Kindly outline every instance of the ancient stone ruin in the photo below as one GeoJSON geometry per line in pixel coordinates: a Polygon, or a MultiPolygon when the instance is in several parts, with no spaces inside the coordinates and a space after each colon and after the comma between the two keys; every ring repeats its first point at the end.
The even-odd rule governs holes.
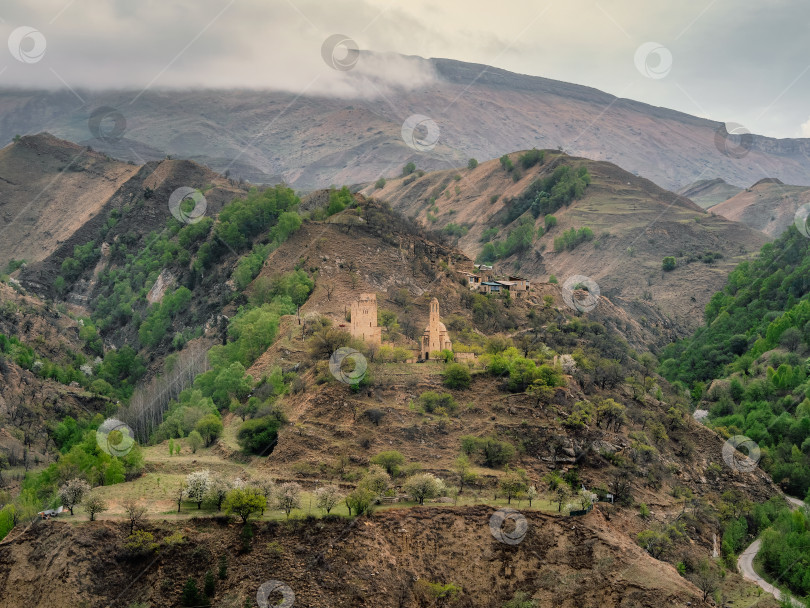
{"type": "Polygon", "coordinates": [[[378,325],[377,299],[375,293],[360,294],[359,299],[353,302],[351,306],[351,325],[350,332],[353,338],[361,340],[369,344],[379,346],[381,345],[381,329],[378,325]]]}

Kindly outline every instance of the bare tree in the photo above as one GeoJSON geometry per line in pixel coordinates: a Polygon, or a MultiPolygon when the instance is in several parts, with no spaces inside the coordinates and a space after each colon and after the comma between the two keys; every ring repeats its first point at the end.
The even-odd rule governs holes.
{"type": "Polygon", "coordinates": [[[178,397],[180,393],[191,385],[196,377],[209,369],[207,354],[210,343],[200,340],[191,343],[179,353],[178,359],[170,369],[147,384],[139,386],[132,395],[128,406],[121,408],[117,416],[132,429],[137,439],[142,442],[146,442],[152,432],[161,422],[170,402],[178,397]]]}
{"type": "Polygon", "coordinates": [[[720,579],[718,574],[707,559],[703,559],[694,573],[687,578],[700,589],[703,594],[704,603],[712,593],[718,588],[720,579]]]}
{"type": "Polygon", "coordinates": [[[177,489],[175,490],[174,495],[177,502],[178,508],[178,513],[180,512],[182,503],[186,495],[187,485],[185,481],[184,481],[179,484],[177,489]]]}
{"type": "Polygon", "coordinates": [[[123,504],[125,512],[130,522],[130,535],[134,532],[135,527],[141,524],[146,518],[147,508],[132,498],[125,500],[123,504]]]}

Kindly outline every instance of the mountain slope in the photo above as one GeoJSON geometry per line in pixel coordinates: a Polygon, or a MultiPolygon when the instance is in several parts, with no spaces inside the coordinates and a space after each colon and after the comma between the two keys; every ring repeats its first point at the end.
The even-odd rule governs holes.
{"type": "Polygon", "coordinates": [[[721,178],[700,180],[676,191],[676,193],[690,199],[701,207],[706,209],[718,204],[729,199],[743,191],[744,189],[727,183],[721,178]]]}
{"type": "MultiPolygon", "coordinates": [[[[721,123],[609,95],[596,89],[454,60],[409,58],[427,82],[414,90],[394,89],[378,97],[332,98],[271,91],[231,90],[149,91],[141,95],[131,91],[86,92],[86,105],[76,110],[74,97],[67,92],[3,91],[0,95],[0,140],[9,140],[17,133],[36,133],[45,129],[71,141],[86,143],[113,156],[141,163],[170,155],[195,160],[257,183],[273,183],[282,179],[302,190],[334,184],[364,182],[391,175],[408,160],[418,160],[423,168],[436,169],[463,164],[470,156],[487,160],[518,149],[562,147],[570,153],[615,163],[670,190],[714,174],[732,183],[751,183],[770,175],[787,183],[810,184],[805,168],[808,155],[807,140],[780,140],[752,135],[750,154],[740,159],[719,152],[714,140],[721,123]],[[413,114],[429,114],[441,131],[437,146],[430,152],[418,153],[404,144],[401,134],[402,123],[413,114]],[[121,109],[127,127],[120,139],[98,140],[87,128],[92,109],[104,106],[121,109]]],[[[346,82],[357,90],[370,91],[368,75],[347,71],[346,82]]]]}
{"type": "MultiPolygon", "coordinates": [[[[721,287],[730,269],[765,242],[764,236],[740,224],[707,213],[690,201],[608,163],[592,161],[546,150],[545,161],[526,170],[505,171],[499,161],[483,162],[474,169],[441,171],[389,180],[381,190],[369,185],[361,192],[389,202],[394,208],[438,228],[461,227],[460,247],[471,257],[477,257],[485,246],[481,239],[502,240],[527,217],[536,231],[545,225],[542,214],[535,219],[529,211],[522,212],[533,182],[550,177],[558,166],[586,167],[592,180],[580,200],[576,200],[554,212],[557,222],[545,235],[535,239],[530,248],[498,260],[495,272],[523,274],[531,278],[546,280],[553,273],[561,283],[570,276],[578,274],[593,278],[606,296],[638,318],[659,326],[657,342],[662,345],[696,328],[709,297],[721,287]],[[593,231],[594,239],[569,250],[556,251],[554,242],[564,231],[588,227],[593,231]],[[662,258],[676,256],[677,267],[670,272],[662,272],[662,258]],[[496,230],[497,235],[483,234],[488,230],[496,230]]],[[[516,153],[509,156],[517,168],[520,155],[516,153]]]]}
{"type": "MultiPolygon", "coordinates": [[[[12,545],[0,546],[0,582],[6,591],[0,601],[1,608],[25,605],[38,608],[66,602],[72,605],[131,605],[138,600],[156,608],[176,607],[182,584],[189,577],[201,579],[207,569],[216,570],[218,555],[230,557],[225,579],[217,581],[214,606],[238,608],[252,604],[260,585],[271,579],[281,580],[295,593],[295,605],[345,607],[368,606],[417,608],[437,605],[416,592],[415,580],[459,585],[462,594],[450,606],[500,607],[521,589],[536,597],[540,605],[575,606],[586,600],[602,606],[653,606],[662,604],[704,606],[697,588],[679,576],[674,567],[662,564],[616,534],[616,527],[597,510],[585,517],[572,520],[536,512],[527,513],[528,531],[525,540],[514,547],[495,541],[487,523],[493,511],[483,506],[465,509],[449,507],[386,511],[368,519],[347,522],[340,517],[327,522],[262,523],[256,526],[254,552],[240,551],[238,525],[222,526],[200,519],[182,527],[186,542],[175,547],[163,546],[157,556],[146,559],[116,559],[127,534],[123,526],[105,522],[87,526],[72,526],[58,521],[39,524],[12,545]],[[30,593],[40,576],[50,581],[30,593]],[[264,548],[268,543],[279,549],[275,558],[264,548]],[[92,579],[92,586],[80,583],[92,579]]],[[[176,530],[165,523],[149,526],[161,542],[176,530]]]]}
{"type": "Polygon", "coordinates": [[[794,222],[796,210],[801,206],[810,202],[810,188],[803,186],[787,185],[776,179],[763,179],[745,190],[712,208],[712,212],[734,221],[740,222],[752,228],[763,232],[773,238],[779,236],[794,222]]]}
{"type": "Polygon", "coordinates": [[[107,199],[139,170],[137,166],[116,161],[78,145],[58,139],[46,133],[37,136],[27,137],[0,150],[0,248],[0,265],[4,266],[12,258],[35,262],[44,258],[61,243],[68,240],[80,227],[99,214],[107,199]]]}
{"type": "MultiPolygon", "coordinates": [[[[294,587],[304,602],[354,607],[370,596],[377,605],[426,608],[438,602],[420,594],[426,583],[458,585],[457,606],[500,606],[520,590],[546,604],[624,606],[630,600],[641,605],[700,603],[698,590],[672,566],[680,559],[694,565],[711,550],[712,538],[731,491],[760,502],[776,494],[772,482],[760,472],[723,472],[723,438],[691,419],[685,399],[654,374],[655,358],[632,351],[615,325],[601,321],[617,310],[607,297],[592,313],[576,314],[564,304],[559,284],[538,283],[528,298],[512,300],[470,293],[463,274],[472,264],[463,254],[381,204],[343,189],[323,197],[330,204],[291,224],[297,199],[285,188],[272,188],[232,202],[184,246],[182,228],[173,235],[181,249],[152,252],[135,237],[131,247],[100,261],[118,289],[136,293],[110,320],[95,313],[103,336],[119,348],[106,348],[105,360],[133,348],[152,377],[172,350],[184,354],[182,329],[199,327],[220,340],[208,353],[212,369],[195,376],[194,388],[171,403],[163,425],[149,435],[139,470],[102,485],[84,462],[97,450],[94,426],[39,477],[27,480],[34,510],[54,500],[53,487],[80,473],[93,481],[93,493],[111,505],[104,517],[122,518],[127,498],[139,499],[151,517],[136,527],[152,534],[156,545],[133,546],[126,527],[110,521],[86,522],[83,514],[16,528],[0,548],[0,583],[18,590],[0,599],[0,605],[19,603],[22,592],[31,606],[52,605],[55,595],[70,603],[96,605],[149,601],[155,606],[175,606],[189,577],[199,579],[226,554],[227,572],[215,585],[215,606],[242,606],[264,580],[263,568],[294,587]],[[466,478],[458,507],[449,495],[414,509],[411,500],[362,518],[325,517],[306,499],[283,525],[276,507],[241,530],[213,504],[174,503],[175,493],[187,474],[204,467],[229,479],[295,481],[307,495],[328,482],[346,493],[360,487],[375,456],[392,449],[401,452],[402,466],[386,484],[386,498],[403,498],[410,472],[424,471],[455,485],[459,453],[467,453],[475,479],[466,478]],[[415,351],[433,296],[441,299],[441,314],[457,351],[478,355],[467,360],[468,384],[447,382],[454,367],[439,360],[412,362],[391,359],[395,350],[415,351]],[[386,320],[385,350],[350,341],[345,332],[347,306],[362,292],[375,291],[386,320]],[[496,541],[488,523],[494,508],[514,505],[525,510],[531,531],[517,546],[496,541]],[[165,302],[146,304],[147,287],[168,268],[188,294],[154,330],[165,302]],[[368,374],[349,385],[328,364],[338,344],[357,348],[368,364],[368,374]],[[504,500],[504,480],[521,473],[544,497],[528,509],[522,497],[504,500]],[[600,504],[581,519],[562,514],[577,507],[570,496],[584,485],[604,499],[610,492],[616,504],[600,504]],[[251,454],[239,450],[240,430],[277,420],[276,433],[251,454]],[[207,447],[190,447],[191,430],[210,415],[223,426],[207,447]],[[670,550],[654,553],[638,533],[672,534],[670,550]],[[238,251],[221,246],[206,264],[197,264],[218,238],[232,243],[238,251]],[[430,393],[444,393],[446,406],[429,410],[423,404],[430,393]],[[251,256],[259,258],[254,270],[242,278],[234,269],[251,256]],[[103,568],[107,575],[86,586],[87,573],[103,568]],[[283,220],[292,227],[282,238],[277,229],[283,220]],[[452,539],[437,544],[437,530],[452,539]],[[167,457],[168,445],[183,449],[167,457]]],[[[146,204],[136,207],[107,233],[111,249],[145,213],[146,224],[154,210],[146,204]]],[[[116,413],[139,432],[139,419],[154,412],[133,407],[134,398],[116,413]]],[[[665,203],[695,214],[695,205],[669,193],[665,203]]],[[[91,310],[108,305],[104,291],[87,300],[91,310]]],[[[593,168],[596,188],[609,167],[593,168]]],[[[659,192],[650,182],[639,180],[638,189],[659,192]]]]}

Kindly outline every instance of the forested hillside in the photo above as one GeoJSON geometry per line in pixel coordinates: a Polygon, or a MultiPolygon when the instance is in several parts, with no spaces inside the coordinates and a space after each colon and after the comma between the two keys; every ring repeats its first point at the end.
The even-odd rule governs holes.
{"type": "Polygon", "coordinates": [[[729,277],[726,287],[712,297],[705,311],[705,324],[693,337],[666,348],[662,355],[662,373],[671,380],[681,382],[688,386],[695,401],[708,400],[711,422],[731,435],[743,434],[757,442],[762,452],[761,465],[790,493],[803,497],[810,486],[810,383],[808,379],[808,350],[810,344],[810,241],[792,226],[779,240],[763,247],[761,254],[755,261],[742,263],[729,277]]]}

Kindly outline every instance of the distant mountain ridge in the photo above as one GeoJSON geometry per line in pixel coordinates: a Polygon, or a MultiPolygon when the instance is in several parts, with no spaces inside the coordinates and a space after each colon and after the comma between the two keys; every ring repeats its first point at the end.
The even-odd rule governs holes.
{"type": "MultiPolygon", "coordinates": [[[[561,147],[572,154],[612,162],[671,191],[712,175],[731,183],[751,184],[764,177],[776,177],[786,183],[810,185],[810,140],[750,136],[748,153],[723,154],[715,139],[722,123],[614,96],[589,87],[454,60],[413,58],[434,78],[409,90],[403,89],[378,97],[335,98],[286,92],[250,90],[150,90],[137,97],[134,91],[82,91],[86,103],[78,108],[71,92],[0,90],[0,141],[10,141],[15,134],[47,132],[138,164],[171,156],[195,161],[254,183],[275,183],[283,180],[300,190],[366,182],[394,175],[410,159],[429,170],[465,165],[468,158],[489,159],[520,149],[561,147]],[[401,134],[403,122],[411,115],[425,115],[436,123],[440,136],[434,148],[420,152],[404,143],[401,134]],[[101,106],[120,113],[123,129],[113,137],[99,137],[87,128],[91,113],[101,106]]],[[[364,76],[347,72],[348,83],[368,84],[364,76]]]]}

